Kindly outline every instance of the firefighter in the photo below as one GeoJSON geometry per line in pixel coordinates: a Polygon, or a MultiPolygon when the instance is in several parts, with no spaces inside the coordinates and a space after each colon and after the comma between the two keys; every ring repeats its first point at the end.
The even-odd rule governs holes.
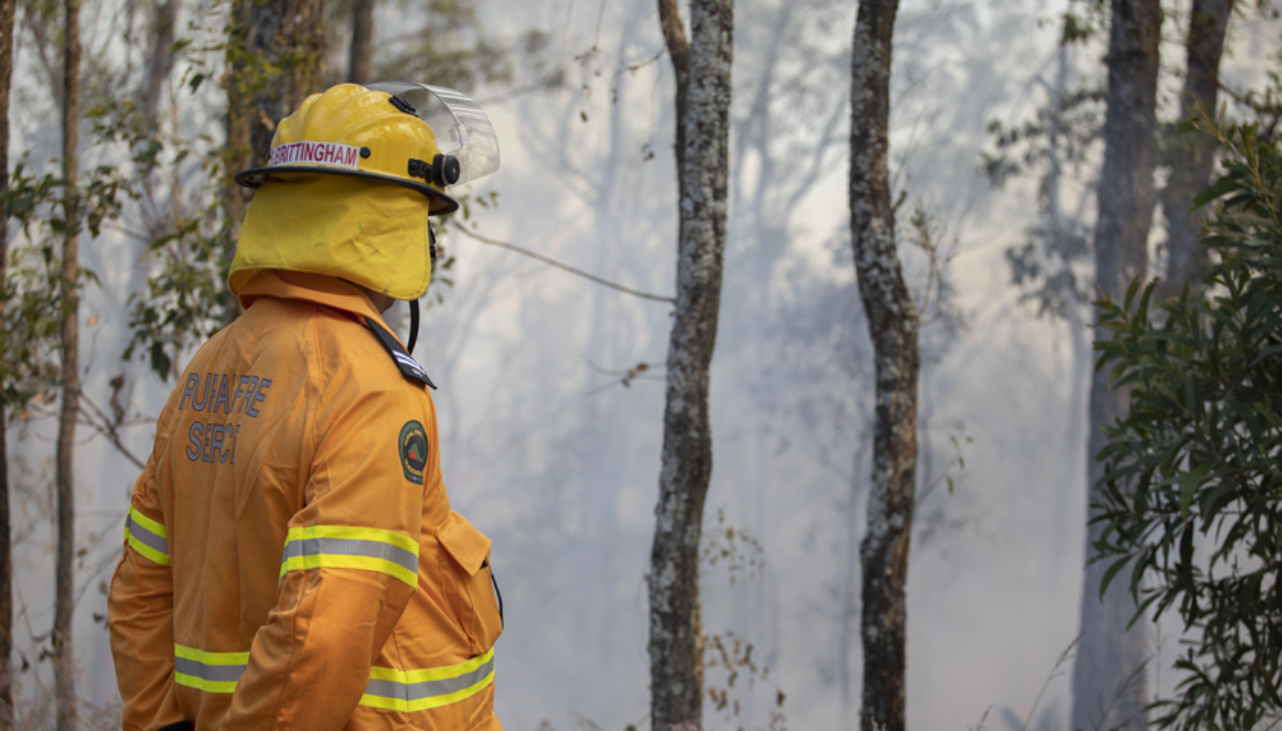
{"type": "Polygon", "coordinates": [[[245,218],[228,281],[245,312],[198,349],[159,416],[154,448],[131,494],[124,549],[108,595],[110,639],[127,731],[291,729],[406,729],[502,731],[493,711],[495,641],[502,628],[501,602],[489,563],[491,541],[451,508],[441,477],[437,422],[427,373],[411,356],[417,321],[405,349],[381,316],[394,300],[418,301],[428,287],[436,249],[428,218],[459,207],[445,188],[496,170],[499,150],[486,116],[468,98],[446,89],[399,82],[366,86],[341,85],[310,97],[275,132],[268,165],[236,174],[237,183],[258,188],[245,218]],[[416,93],[441,102],[458,148],[443,154],[431,129],[407,99],[416,93]]]}

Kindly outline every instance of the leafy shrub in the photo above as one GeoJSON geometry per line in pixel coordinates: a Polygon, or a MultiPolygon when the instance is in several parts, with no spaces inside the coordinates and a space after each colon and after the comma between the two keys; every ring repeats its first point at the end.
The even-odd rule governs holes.
{"type": "Polygon", "coordinates": [[[1282,713],[1282,502],[1282,154],[1250,125],[1223,130],[1204,120],[1197,125],[1218,138],[1226,152],[1226,174],[1198,197],[1195,205],[1218,203],[1203,240],[1219,257],[1203,296],[1183,295],[1160,304],[1152,302],[1155,284],[1132,283],[1123,304],[1101,301],[1100,326],[1112,332],[1112,339],[1099,339],[1100,368],[1110,368],[1115,389],[1130,390],[1130,414],[1109,430],[1109,443],[1098,457],[1107,464],[1093,513],[1106,527],[1094,548],[1096,560],[1111,560],[1101,591],[1129,564],[1131,590],[1141,612],[1178,609],[1190,641],[1175,667],[1184,673],[1177,698],[1155,702],[1158,724],[1165,727],[1249,729],[1267,725],[1282,713]]]}

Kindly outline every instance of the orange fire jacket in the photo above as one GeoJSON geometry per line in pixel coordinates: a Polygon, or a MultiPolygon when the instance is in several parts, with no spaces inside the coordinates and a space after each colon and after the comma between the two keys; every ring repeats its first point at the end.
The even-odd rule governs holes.
{"type": "Polygon", "coordinates": [[[267,729],[333,730],[402,729],[502,731],[493,711],[494,642],[501,631],[501,612],[489,565],[490,540],[450,508],[440,472],[436,417],[426,375],[398,344],[365,294],[341,280],[317,275],[263,270],[239,292],[247,311],[198,350],[159,417],[154,449],[132,493],[123,551],[109,594],[110,639],[123,706],[123,729],[153,731],[186,721],[200,731],[267,729]]]}

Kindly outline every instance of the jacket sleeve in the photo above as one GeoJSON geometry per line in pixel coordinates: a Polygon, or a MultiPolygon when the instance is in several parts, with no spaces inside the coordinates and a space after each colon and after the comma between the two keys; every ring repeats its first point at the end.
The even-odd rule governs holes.
{"type": "Polygon", "coordinates": [[[322,398],[315,429],[315,452],[301,510],[292,517],[282,555],[277,604],[255,636],[246,670],[237,686],[224,728],[334,730],[344,727],[371,682],[371,666],[417,589],[419,540],[424,497],[421,475],[416,482],[409,467],[426,456],[426,437],[403,448],[403,435],[423,432],[411,426],[433,416],[427,396],[408,392],[400,382],[384,390],[348,383],[347,392],[322,398]]]}
{"type": "Polygon", "coordinates": [[[135,485],[126,519],[123,553],[112,580],[108,599],[109,637],[122,704],[122,726],[127,731],[154,731],[184,721],[175,694],[173,634],[173,587],[167,538],[155,482],[154,455],[135,485]]]}

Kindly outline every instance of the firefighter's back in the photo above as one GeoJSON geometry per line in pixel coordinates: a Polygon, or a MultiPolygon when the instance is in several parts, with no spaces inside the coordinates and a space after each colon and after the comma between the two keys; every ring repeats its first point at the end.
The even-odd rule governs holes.
{"type": "Polygon", "coordinates": [[[181,378],[168,427],[168,446],[159,465],[158,483],[164,503],[174,581],[174,634],[178,699],[186,717],[198,719],[198,729],[218,729],[228,709],[236,682],[245,669],[254,637],[277,602],[282,553],[290,518],[303,508],[303,489],[310,469],[309,430],[316,404],[314,343],[308,332],[315,318],[327,316],[318,305],[301,301],[264,297],[199,350],[181,378]]]}

